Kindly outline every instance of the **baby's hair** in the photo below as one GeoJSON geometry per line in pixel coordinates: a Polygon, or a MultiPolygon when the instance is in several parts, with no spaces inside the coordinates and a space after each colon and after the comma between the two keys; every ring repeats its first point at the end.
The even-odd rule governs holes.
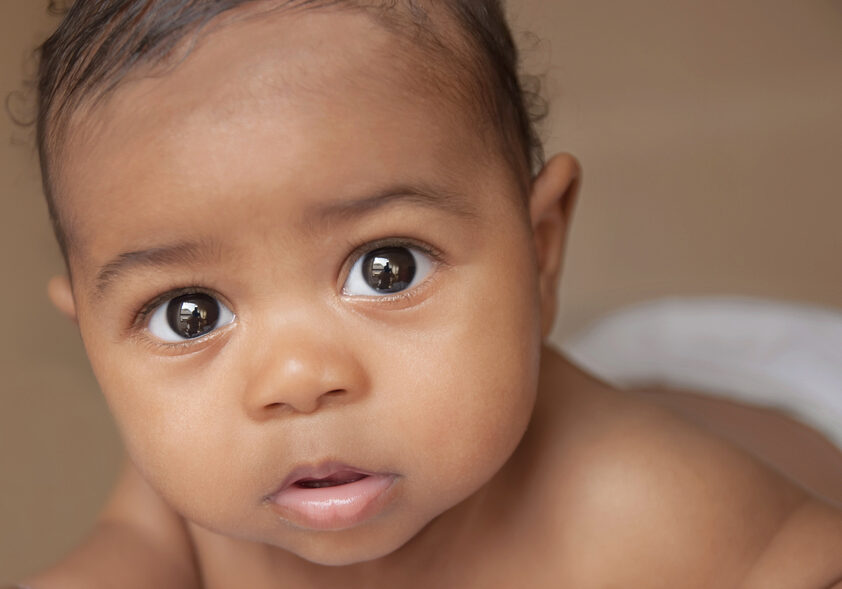
{"type": "MultiPolygon", "coordinates": [[[[518,52],[505,18],[502,0],[77,0],[66,9],[53,0],[50,9],[67,14],[56,31],[38,50],[37,109],[36,127],[43,186],[54,230],[65,261],[68,261],[68,233],[61,221],[55,199],[56,186],[54,174],[72,113],[105,97],[131,71],[142,66],[175,65],[190,52],[191,43],[181,43],[192,36],[192,41],[213,18],[245,5],[266,6],[270,11],[325,8],[365,10],[394,32],[413,36],[412,41],[444,69],[456,67],[464,70],[446,79],[462,99],[481,114],[487,127],[493,128],[502,142],[503,153],[520,177],[534,173],[543,163],[543,148],[534,125],[545,115],[546,107],[539,94],[536,78],[520,78],[518,52]],[[456,25],[457,35],[439,34],[448,28],[434,18],[443,9],[447,17],[445,25],[456,25]]],[[[440,94],[438,86],[433,93],[440,94]]]]}

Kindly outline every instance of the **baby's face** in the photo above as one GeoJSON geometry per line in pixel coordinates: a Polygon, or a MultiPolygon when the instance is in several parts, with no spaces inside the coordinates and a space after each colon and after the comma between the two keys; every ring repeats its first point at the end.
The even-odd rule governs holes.
{"type": "Polygon", "coordinates": [[[314,562],[340,564],[369,560],[396,550],[433,519],[482,488],[510,456],[526,428],[535,398],[540,342],[539,298],[530,225],[512,172],[460,109],[408,82],[406,58],[395,58],[396,39],[363,16],[311,11],[306,17],[281,15],[229,25],[205,38],[185,62],[165,75],[127,81],[79,125],[69,144],[60,181],[62,213],[74,245],[71,256],[77,317],[90,360],[136,465],[174,508],[192,521],[215,532],[281,547],[314,562]]]}

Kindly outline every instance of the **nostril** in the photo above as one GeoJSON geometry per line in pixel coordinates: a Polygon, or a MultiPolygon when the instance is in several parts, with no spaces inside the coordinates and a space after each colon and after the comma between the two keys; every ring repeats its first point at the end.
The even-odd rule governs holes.
{"type": "Polygon", "coordinates": [[[303,413],[308,414],[328,405],[341,402],[341,400],[349,391],[343,387],[322,392],[321,394],[303,395],[299,397],[289,397],[281,401],[267,399],[260,407],[261,414],[266,415],[279,415],[291,411],[295,413],[303,413]]]}

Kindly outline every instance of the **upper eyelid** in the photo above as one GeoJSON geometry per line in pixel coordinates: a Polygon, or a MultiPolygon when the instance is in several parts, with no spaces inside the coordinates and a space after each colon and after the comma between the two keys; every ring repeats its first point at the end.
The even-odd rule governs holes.
{"type": "Polygon", "coordinates": [[[175,298],[183,295],[197,293],[206,295],[231,308],[230,304],[216,292],[208,288],[197,286],[190,286],[172,289],[164,292],[156,296],[144,304],[136,313],[132,325],[134,327],[145,324],[148,319],[157,308],[175,298]]]}
{"type": "Polygon", "coordinates": [[[430,256],[438,262],[443,262],[443,252],[431,245],[422,241],[406,237],[392,237],[369,241],[362,244],[353,249],[346,260],[352,264],[364,254],[385,247],[398,247],[415,248],[430,256]]]}

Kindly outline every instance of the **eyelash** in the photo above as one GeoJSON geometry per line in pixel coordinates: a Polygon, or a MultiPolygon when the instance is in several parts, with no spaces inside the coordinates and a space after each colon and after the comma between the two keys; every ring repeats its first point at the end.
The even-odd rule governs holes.
{"type": "MultiPolygon", "coordinates": [[[[218,330],[198,338],[181,342],[162,342],[148,336],[145,332],[151,315],[161,305],[172,299],[185,294],[200,293],[225,301],[217,292],[207,288],[198,286],[187,286],[165,291],[147,302],[136,312],[129,330],[134,336],[141,336],[140,339],[158,349],[176,350],[191,348],[214,337],[218,330]]],[[[346,279],[349,271],[360,257],[371,251],[386,247],[402,247],[415,249],[432,258],[436,267],[446,265],[444,253],[431,245],[412,238],[402,237],[391,237],[370,241],[366,241],[349,248],[351,250],[340,268],[338,283],[339,290],[346,279]]],[[[381,304],[387,305],[391,303],[406,302],[417,296],[423,287],[423,283],[417,287],[390,295],[371,297],[353,296],[368,301],[374,300],[381,304]]],[[[424,282],[428,282],[432,278],[427,278],[424,282]]]]}
{"type": "MultiPolygon", "coordinates": [[[[415,239],[406,237],[390,237],[370,241],[366,241],[349,248],[351,251],[342,265],[338,279],[340,286],[347,278],[350,270],[358,259],[367,253],[377,249],[391,247],[415,249],[432,258],[436,265],[442,265],[446,263],[444,253],[431,245],[415,239]]],[[[392,294],[372,298],[379,300],[391,300],[392,294]]],[[[405,291],[394,295],[399,298],[405,291]]]]}
{"type": "Polygon", "coordinates": [[[428,255],[438,262],[444,262],[444,255],[442,251],[424,242],[412,238],[404,237],[390,237],[369,241],[365,241],[349,248],[351,250],[346,259],[347,263],[351,264],[367,252],[386,247],[399,247],[414,248],[419,250],[428,255]]]}

